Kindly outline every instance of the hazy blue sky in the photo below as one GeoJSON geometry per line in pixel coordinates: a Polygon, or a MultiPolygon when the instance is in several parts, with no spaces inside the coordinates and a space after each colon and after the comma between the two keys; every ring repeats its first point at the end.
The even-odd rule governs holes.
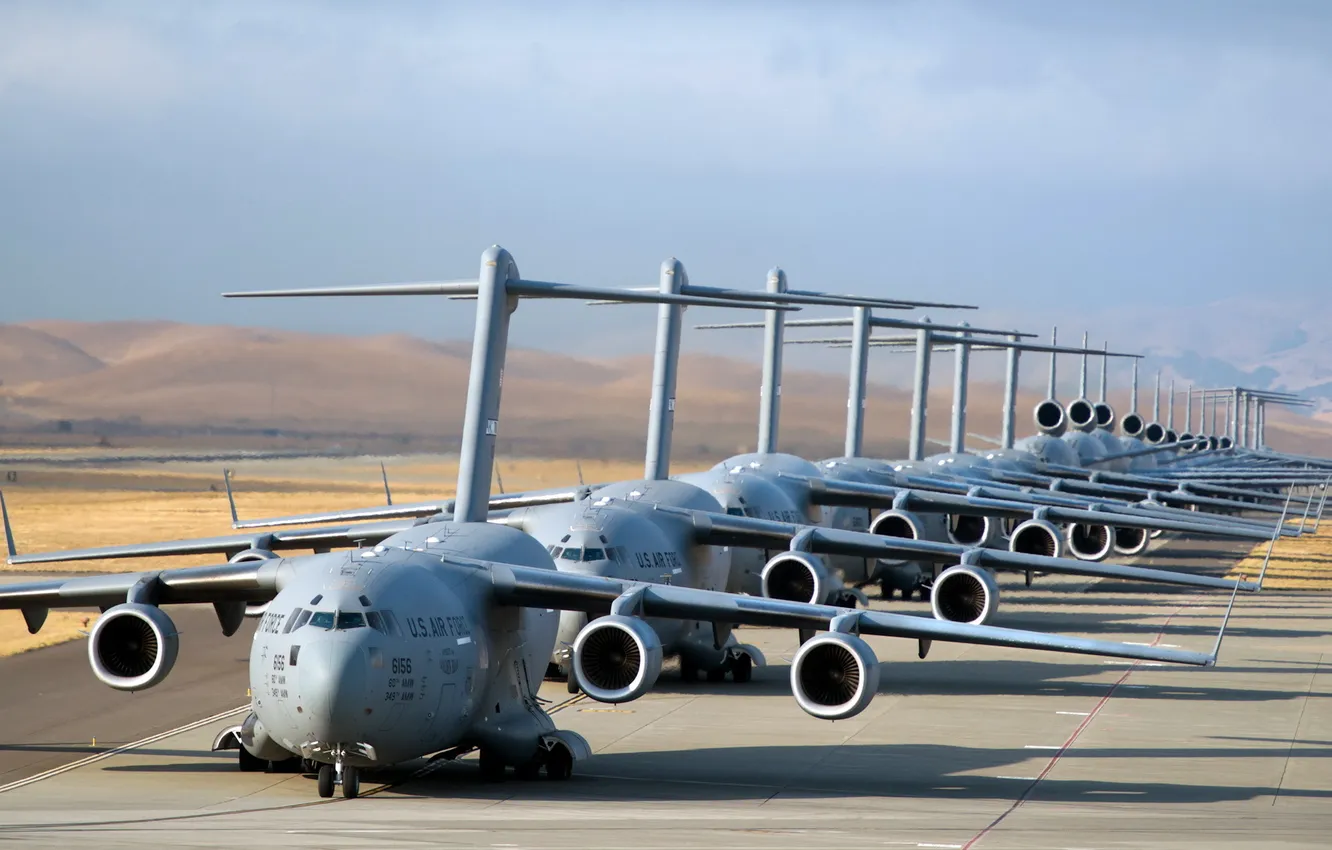
{"type": "MultiPolygon", "coordinates": [[[[0,320],[157,318],[455,336],[467,332],[470,307],[432,302],[241,304],[216,298],[221,289],[447,278],[474,275],[480,251],[494,241],[510,249],[528,277],[606,284],[653,284],[661,259],[679,255],[695,282],[758,287],[771,264],[785,266],[794,285],[977,302],[1081,327],[1147,298],[1178,306],[1253,292],[1300,301],[1325,292],[1332,260],[1332,2],[1015,2],[679,4],[33,3],[5,1],[0,14],[0,320]]],[[[588,350],[592,325],[614,326],[615,350],[646,350],[651,311],[594,312],[568,307],[522,311],[514,341],[588,350]]]]}

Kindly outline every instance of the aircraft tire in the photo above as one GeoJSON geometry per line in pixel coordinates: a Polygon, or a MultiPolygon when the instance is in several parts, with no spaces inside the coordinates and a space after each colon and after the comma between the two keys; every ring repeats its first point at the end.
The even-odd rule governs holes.
{"type": "Polygon", "coordinates": [[[344,766],[342,784],[342,796],[346,799],[354,799],[359,796],[360,784],[359,768],[344,766]]]}
{"type": "Polygon", "coordinates": [[[726,668],[720,666],[719,668],[708,670],[705,675],[706,681],[710,683],[717,683],[725,681],[726,668]]]}
{"type": "Polygon", "coordinates": [[[736,657],[732,660],[731,670],[733,681],[738,684],[748,683],[752,679],[753,663],[751,658],[747,655],[742,654],[736,657]]]}
{"type": "Polygon", "coordinates": [[[268,762],[253,755],[242,745],[238,749],[238,764],[240,772],[257,772],[266,770],[268,762]]]}
{"type": "Polygon", "coordinates": [[[535,780],[539,778],[542,765],[539,760],[534,759],[525,764],[515,767],[515,774],[519,780],[530,781],[535,780]]]}
{"type": "Polygon", "coordinates": [[[573,759],[570,753],[565,748],[557,746],[548,753],[544,765],[547,778],[551,780],[567,780],[571,778],[573,771],[573,759]]]}
{"type": "Polygon", "coordinates": [[[680,671],[682,680],[689,683],[696,682],[698,678],[699,671],[696,665],[682,657],[680,663],[680,671]]]}
{"type": "Polygon", "coordinates": [[[332,765],[328,764],[323,764],[319,766],[318,777],[318,793],[321,798],[332,798],[334,790],[334,769],[332,765]]]}
{"type": "Polygon", "coordinates": [[[483,781],[490,782],[498,782],[503,781],[505,777],[506,767],[503,761],[491,751],[483,748],[479,755],[479,766],[483,781]]]}

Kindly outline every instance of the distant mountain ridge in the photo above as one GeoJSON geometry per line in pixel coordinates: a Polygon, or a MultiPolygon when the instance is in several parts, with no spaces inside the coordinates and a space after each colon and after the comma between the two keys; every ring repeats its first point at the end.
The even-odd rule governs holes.
{"type": "MultiPolygon", "coordinates": [[[[338,443],[347,435],[374,434],[432,447],[457,445],[471,346],[465,341],[435,342],[404,334],[357,336],[167,322],[46,322],[0,325],[0,425],[11,431],[51,431],[62,421],[126,433],[230,431],[295,434],[314,443],[338,443]]],[[[506,364],[501,440],[506,451],[535,455],[633,457],[643,455],[652,358],[646,355],[599,359],[515,347],[506,364]]],[[[756,339],[749,359],[685,353],[681,360],[674,445],[680,458],[715,459],[755,447],[759,390],[759,347],[756,339]]],[[[846,406],[845,376],[787,368],[784,379],[780,448],[808,457],[841,456],[846,406]]],[[[911,398],[903,388],[871,383],[866,415],[865,453],[882,458],[904,454],[911,398]]],[[[998,435],[1002,393],[997,385],[976,381],[970,392],[968,432],[998,435]]],[[[931,392],[927,431],[937,440],[947,439],[952,383],[940,370],[931,392]]],[[[1285,427],[1295,449],[1313,452],[1327,434],[1307,417],[1271,420],[1274,433],[1285,427]]],[[[1032,431],[1027,413],[1041,396],[1029,390],[1020,396],[1019,434],[1032,431]]],[[[1308,339],[1285,351],[1302,350],[1308,339]]],[[[1025,384],[1038,383],[1028,370],[1025,384]]]]}

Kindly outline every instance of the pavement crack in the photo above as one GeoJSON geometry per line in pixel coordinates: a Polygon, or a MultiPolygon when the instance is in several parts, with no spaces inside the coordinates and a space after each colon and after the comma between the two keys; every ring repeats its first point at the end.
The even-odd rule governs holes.
{"type": "Polygon", "coordinates": [[[1320,653],[1313,669],[1306,692],[1301,702],[1300,711],[1292,733],[1281,775],[1270,805],[1274,806],[1283,791],[1285,778],[1289,768],[1296,742],[1299,738],[1305,712],[1323,660],[1323,654],[1320,653]]]}

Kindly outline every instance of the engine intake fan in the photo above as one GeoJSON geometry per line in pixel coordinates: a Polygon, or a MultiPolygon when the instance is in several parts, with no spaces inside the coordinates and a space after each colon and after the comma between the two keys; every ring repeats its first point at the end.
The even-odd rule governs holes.
{"type": "Polygon", "coordinates": [[[931,608],[936,619],[977,625],[986,623],[998,609],[999,599],[999,588],[993,576],[986,569],[965,565],[957,565],[946,570],[935,579],[931,593],[931,608]]]}
{"type": "Polygon", "coordinates": [[[1046,520],[1030,519],[1017,526],[1010,535],[1009,544],[1010,551],[1021,554],[1049,557],[1059,557],[1062,549],[1062,536],[1056,526],[1046,520]]]}
{"type": "Polygon", "coordinates": [[[1068,527],[1066,536],[1069,552],[1078,559],[1087,561],[1098,562],[1106,558],[1111,550],[1113,539],[1112,531],[1109,526],[1097,524],[1071,523],[1068,527]]]}
{"type": "Polygon", "coordinates": [[[819,556],[804,552],[784,552],[767,561],[761,573],[761,584],[763,595],[768,598],[794,602],[817,604],[823,603],[831,587],[828,571],[819,556]]]}
{"type": "Polygon", "coordinates": [[[1113,527],[1113,551],[1120,555],[1132,556],[1137,555],[1146,550],[1150,542],[1150,538],[1147,529],[1122,527],[1113,527]]]}
{"type": "Polygon", "coordinates": [[[157,607],[138,603],[125,603],[111,608],[98,619],[89,637],[88,648],[90,662],[94,673],[100,681],[117,690],[134,691],[148,689],[164,680],[173,667],[179,648],[178,632],[172,620],[157,607]]]}
{"type": "Polygon", "coordinates": [[[631,701],[644,695],[656,682],[662,666],[662,645],[655,631],[641,619],[613,614],[591,621],[577,634],[572,649],[572,671],[578,685],[591,698],[601,702],[618,703],[631,701]]]}
{"type": "Polygon", "coordinates": [[[871,647],[858,636],[836,632],[826,632],[815,636],[800,647],[791,665],[791,682],[793,694],[800,708],[814,717],[830,720],[846,719],[857,715],[869,705],[877,691],[880,677],[879,662],[871,647]]]}

